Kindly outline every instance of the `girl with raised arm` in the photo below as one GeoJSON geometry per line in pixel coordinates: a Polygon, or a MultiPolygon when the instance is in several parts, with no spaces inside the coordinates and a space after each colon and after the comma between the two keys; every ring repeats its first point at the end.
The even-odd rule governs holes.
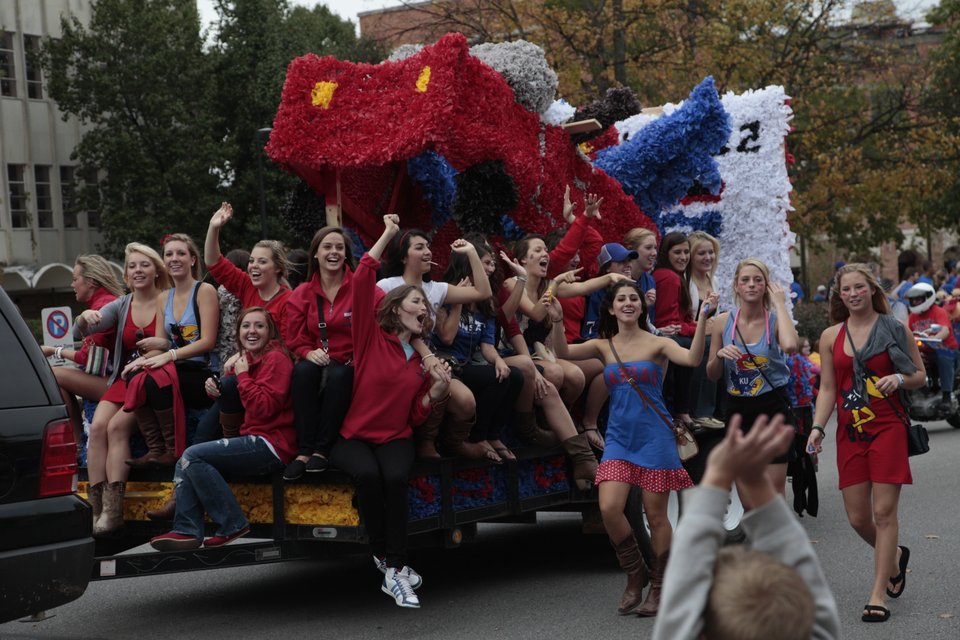
{"type": "MultiPolygon", "coordinates": [[[[599,323],[599,338],[571,345],[557,343],[559,354],[572,359],[600,358],[605,364],[603,375],[610,391],[610,407],[605,450],[595,479],[599,489],[599,504],[604,525],[628,580],[618,611],[622,616],[633,612],[643,616],[656,616],[663,577],[669,554],[673,530],[666,513],[670,493],[693,485],[680,461],[671,420],[663,399],[662,386],[668,363],[687,367],[702,358],[707,312],[698,321],[689,351],[670,339],[652,335],[647,330],[646,305],[644,297],[636,283],[631,280],[613,284],[603,302],[599,323]],[[645,514],[650,525],[653,566],[649,572],[651,587],[644,602],[641,592],[648,579],[648,571],[624,511],[631,486],[641,487],[645,514]]],[[[715,309],[717,295],[712,293],[706,303],[715,309]]]]}
{"type": "MultiPolygon", "coordinates": [[[[285,310],[291,292],[285,281],[289,266],[283,246],[276,240],[261,240],[255,244],[251,252],[246,272],[233,265],[220,251],[219,241],[220,231],[233,216],[232,206],[224,201],[221,206],[213,215],[209,223],[204,246],[204,261],[212,276],[231,293],[239,299],[244,308],[259,306],[265,308],[271,315],[280,332],[281,339],[286,340],[285,310]]],[[[238,398],[236,376],[224,375],[219,382],[219,398],[198,426],[197,441],[207,441],[223,435],[229,437],[236,435],[243,420],[242,407],[238,398]]]]}
{"type": "MultiPolygon", "coordinates": [[[[428,311],[431,321],[435,322],[438,309],[445,304],[472,304],[489,298],[492,293],[479,257],[473,245],[463,239],[457,239],[450,246],[452,254],[462,254],[469,262],[470,281],[456,284],[431,280],[432,253],[426,233],[412,228],[397,234],[391,240],[383,270],[387,277],[376,282],[379,288],[387,294],[399,286],[410,285],[420,287],[429,299],[428,311]]],[[[450,397],[445,407],[438,407],[430,423],[446,421],[442,436],[442,442],[449,453],[477,458],[486,455],[484,449],[466,441],[476,422],[476,401],[471,390],[459,380],[450,380],[450,397]]],[[[430,358],[430,353],[426,345],[415,342],[414,347],[422,358],[430,358]]],[[[434,457],[437,450],[431,445],[424,444],[421,448],[421,456],[434,457]]],[[[437,366],[438,359],[433,357],[429,366],[437,366]]]]}
{"type": "Polygon", "coordinates": [[[449,396],[449,368],[441,364],[425,372],[422,359],[410,343],[412,337],[426,335],[430,329],[429,298],[420,286],[413,284],[403,284],[392,289],[380,303],[376,304],[376,272],[380,265],[379,259],[390,240],[399,232],[398,215],[384,215],[385,231],[361,260],[353,277],[353,312],[352,331],[355,363],[354,398],[341,429],[341,437],[333,446],[330,462],[353,477],[356,487],[358,505],[362,521],[369,535],[375,564],[384,574],[381,590],[393,598],[399,607],[420,608],[419,600],[414,591],[422,582],[421,577],[406,564],[409,472],[416,457],[411,428],[425,421],[434,406],[449,396]]]}
{"type": "MultiPolygon", "coordinates": [[[[787,423],[796,427],[786,390],[790,375],[785,353],[795,353],[799,344],[799,337],[787,310],[785,292],[781,286],[770,280],[769,270],[763,262],[750,258],[740,262],[735,271],[733,286],[736,310],[718,315],[714,323],[706,372],[711,380],[722,380],[727,393],[725,419],[727,425],[734,414],[741,414],[742,428],[749,429],[759,415],[783,414],[787,423]]],[[[784,494],[789,455],[789,451],[771,461],[767,472],[779,493],[784,494]]]]}
{"type": "Polygon", "coordinates": [[[823,331],[820,340],[821,371],[820,388],[808,448],[819,454],[824,447],[825,426],[836,407],[837,431],[835,439],[840,488],[850,524],[861,538],[874,549],[874,581],[861,617],[864,622],[884,622],[890,617],[885,597],[898,598],[904,591],[910,550],[899,544],[898,508],[902,484],[912,484],[906,437],[908,418],[899,391],[917,389],[926,383],[926,374],[917,345],[908,329],[891,315],[883,292],[871,270],[865,264],[848,264],[837,271],[830,298],[830,315],[834,325],[823,331]]]}
{"type": "Polygon", "coordinates": [[[107,381],[107,389],[97,406],[91,425],[88,446],[88,498],[93,508],[94,536],[103,537],[123,527],[122,503],[130,467],[124,463],[130,456],[130,436],[136,423],[135,414],[121,410],[126,396],[126,375],[134,368],[142,366],[147,357],[161,353],[170,344],[164,339],[154,337],[161,319],[157,320],[158,296],[171,285],[161,257],[152,249],[139,243],[129,243],[125,249],[125,281],[132,292],[96,310],[88,309],[77,318],[76,331],[84,336],[113,329],[117,332],[111,355],[113,372],[107,381]]]}

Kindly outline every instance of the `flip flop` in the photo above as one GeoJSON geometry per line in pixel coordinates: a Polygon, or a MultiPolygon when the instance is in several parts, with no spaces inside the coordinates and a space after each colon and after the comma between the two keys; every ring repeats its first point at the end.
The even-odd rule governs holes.
{"type": "Polygon", "coordinates": [[[902,583],[898,591],[894,591],[887,587],[886,594],[892,598],[899,598],[905,589],[906,577],[906,573],[910,557],[910,549],[904,546],[900,546],[901,554],[899,562],[899,567],[900,573],[896,576],[890,578],[889,581],[895,588],[902,583]]]}
{"type": "Polygon", "coordinates": [[[885,606],[868,604],[864,606],[864,612],[861,617],[862,622],[884,622],[888,620],[890,616],[890,612],[885,606]]]}
{"type": "Polygon", "coordinates": [[[494,447],[494,451],[501,457],[503,461],[512,460],[516,460],[516,457],[511,450],[506,447],[494,447]]]}

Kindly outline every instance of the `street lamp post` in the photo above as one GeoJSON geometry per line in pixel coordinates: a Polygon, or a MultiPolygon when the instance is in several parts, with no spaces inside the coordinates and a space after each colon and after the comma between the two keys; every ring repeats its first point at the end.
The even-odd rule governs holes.
{"type": "Polygon", "coordinates": [[[266,239],[268,236],[268,224],[265,198],[264,175],[264,165],[263,161],[264,151],[264,147],[273,129],[269,127],[257,129],[255,138],[257,148],[258,170],[259,195],[260,199],[261,233],[261,239],[266,239]]]}

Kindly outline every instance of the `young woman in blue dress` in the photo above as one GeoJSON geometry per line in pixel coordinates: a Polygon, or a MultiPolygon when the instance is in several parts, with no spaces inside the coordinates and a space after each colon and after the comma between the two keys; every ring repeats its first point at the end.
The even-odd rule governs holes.
{"type": "Polygon", "coordinates": [[[633,280],[612,284],[601,308],[598,339],[575,345],[558,345],[558,356],[573,359],[600,358],[605,364],[603,375],[610,391],[610,409],[603,457],[596,476],[602,519],[621,565],[628,576],[628,583],[618,610],[620,614],[656,615],[662,581],[672,538],[672,528],[667,515],[669,492],[693,486],[690,478],[680,461],[673,430],[667,423],[669,416],[662,394],[663,379],[669,363],[681,366],[692,366],[700,361],[704,349],[706,320],[717,305],[718,295],[712,292],[705,300],[706,311],[699,317],[690,349],[683,348],[672,339],[652,335],[647,329],[647,301],[633,280]],[[647,584],[648,572],[624,510],[632,486],[641,487],[643,505],[650,527],[654,564],[649,573],[651,588],[641,606],[641,590],[647,584]]]}

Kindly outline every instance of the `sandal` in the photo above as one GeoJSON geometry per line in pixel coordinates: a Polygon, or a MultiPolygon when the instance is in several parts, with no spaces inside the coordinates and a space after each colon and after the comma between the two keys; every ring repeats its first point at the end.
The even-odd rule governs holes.
{"type": "Polygon", "coordinates": [[[899,564],[899,574],[888,580],[895,590],[899,584],[899,590],[895,591],[890,588],[886,588],[886,594],[892,598],[899,598],[905,589],[906,577],[906,573],[910,557],[910,549],[904,546],[899,546],[901,553],[899,564]]]}
{"type": "Polygon", "coordinates": [[[605,447],[605,443],[603,438],[596,427],[584,427],[583,431],[586,435],[591,447],[599,451],[603,451],[605,447]]]}
{"type": "Polygon", "coordinates": [[[864,606],[864,612],[861,617],[862,622],[884,622],[888,620],[890,616],[890,612],[885,606],[868,604],[864,606]]]}

